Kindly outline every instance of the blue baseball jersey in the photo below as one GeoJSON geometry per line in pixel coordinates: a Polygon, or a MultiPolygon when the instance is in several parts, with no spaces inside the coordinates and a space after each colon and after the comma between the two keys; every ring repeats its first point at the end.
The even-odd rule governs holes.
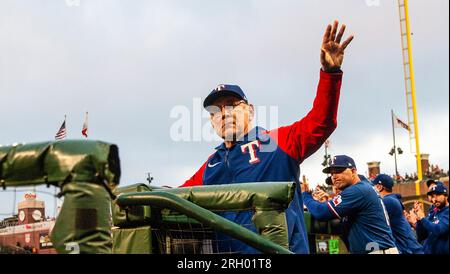
{"type": "Polygon", "coordinates": [[[403,213],[404,207],[401,201],[401,195],[397,194],[388,194],[383,197],[383,201],[388,214],[392,231],[395,241],[397,247],[400,253],[405,254],[423,254],[423,248],[418,242],[415,236],[411,227],[403,213]]]}
{"type": "Polygon", "coordinates": [[[442,209],[438,210],[417,222],[416,229],[418,235],[421,235],[421,237],[425,237],[423,244],[424,254],[449,254],[449,207],[447,206],[442,209]]]}
{"type": "MultiPolygon", "coordinates": [[[[269,131],[259,127],[255,127],[246,135],[235,143],[228,149],[223,142],[195,174],[180,187],[255,182],[274,182],[287,181],[299,184],[300,170],[299,164],[316,151],[331,134],[337,126],[337,113],[342,73],[326,73],[321,71],[316,97],[311,110],[305,117],[290,125],[274,129],[269,131]]],[[[286,211],[288,231],[289,249],[296,253],[309,253],[309,249],[307,233],[303,215],[303,204],[299,186],[297,187],[292,201],[286,211]]],[[[223,217],[242,225],[251,230],[257,231],[252,221],[253,211],[249,210],[242,212],[230,212],[220,213],[223,217]]],[[[219,234],[219,251],[224,251],[248,253],[257,253],[254,249],[238,241],[220,241],[227,236],[219,234]]]]}
{"type": "Polygon", "coordinates": [[[389,218],[382,200],[379,194],[368,181],[364,180],[357,183],[346,188],[329,202],[321,203],[313,199],[310,193],[304,192],[303,197],[306,206],[314,218],[321,220],[329,220],[338,217],[341,221],[349,243],[349,248],[351,253],[368,253],[376,249],[386,249],[396,247],[389,222],[389,218]]]}

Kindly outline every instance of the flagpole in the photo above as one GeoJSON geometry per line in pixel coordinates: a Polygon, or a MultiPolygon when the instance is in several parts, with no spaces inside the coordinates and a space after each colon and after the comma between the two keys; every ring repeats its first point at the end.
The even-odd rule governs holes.
{"type": "Polygon", "coordinates": [[[394,120],[394,114],[392,109],[391,108],[391,113],[392,131],[393,136],[394,152],[395,170],[396,181],[399,174],[398,175],[397,160],[397,151],[395,137],[394,120]]]}

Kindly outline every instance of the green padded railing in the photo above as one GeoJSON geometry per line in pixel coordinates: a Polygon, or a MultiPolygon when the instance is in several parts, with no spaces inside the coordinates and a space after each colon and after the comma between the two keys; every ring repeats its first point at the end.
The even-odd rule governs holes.
{"type": "Polygon", "coordinates": [[[224,218],[212,212],[173,194],[166,191],[155,191],[151,192],[146,192],[122,194],[117,197],[116,203],[121,207],[132,206],[138,206],[147,205],[162,208],[167,208],[183,214],[189,217],[193,218],[217,231],[224,233],[235,238],[264,253],[287,254],[292,254],[292,252],[239,225],[224,218]]]}
{"type": "Polygon", "coordinates": [[[120,175],[120,163],[117,146],[100,141],[82,140],[62,140],[0,147],[0,186],[4,188],[37,185],[54,185],[61,189],[60,196],[64,196],[64,202],[51,234],[51,240],[58,253],[112,253],[112,244],[110,214],[110,204],[113,197],[112,189],[119,183],[120,175]]]}

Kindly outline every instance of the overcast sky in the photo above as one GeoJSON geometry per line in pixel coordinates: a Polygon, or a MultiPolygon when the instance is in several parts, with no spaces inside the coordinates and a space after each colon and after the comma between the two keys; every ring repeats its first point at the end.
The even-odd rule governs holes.
{"type": "MultiPolygon", "coordinates": [[[[154,184],[176,186],[181,184],[197,170],[220,142],[214,141],[175,142],[171,139],[170,128],[176,120],[169,115],[175,106],[186,106],[192,114],[202,109],[199,102],[220,83],[239,84],[255,106],[278,107],[278,125],[287,125],[303,117],[311,108],[315,93],[320,69],[319,54],[322,36],[327,24],[336,19],[347,24],[347,35],[354,34],[356,38],[347,49],[343,67],[344,74],[338,118],[338,127],[331,137],[331,155],[347,154],[353,157],[361,173],[366,174],[368,161],[381,161],[381,171],[394,174],[394,160],[388,153],[392,146],[390,109],[407,122],[406,103],[402,63],[399,17],[397,1],[349,0],[344,1],[322,0],[163,0],[159,1],[79,0],[0,0],[0,144],[7,145],[17,142],[31,143],[53,139],[67,113],[68,139],[80,139],[85,110],[89,112],[89,139],[107,141],[118,145],[122,166],[122,185],[145,181],[146,172],[153,172],[154,184]]],[[[422,153],[430,153],[430,162],[447,170],[449,165],[449,71],[448,0],[410,0],[413,54],[416,80],[420,144],[422,153]]],[[[406,152],[398,158],[399,170],[402,174],[415,172],[415,157],[410,153],[408,133],[399,127],[396,131],[398,145],[406,152]]],[[[323,181],[325,177],[321,172],[324,151],[323,147],[301,165],[301,172],[313,183],[323,181]]],[[[208,124],[208,119],[203,119],[200,124],[208,124]]]]}

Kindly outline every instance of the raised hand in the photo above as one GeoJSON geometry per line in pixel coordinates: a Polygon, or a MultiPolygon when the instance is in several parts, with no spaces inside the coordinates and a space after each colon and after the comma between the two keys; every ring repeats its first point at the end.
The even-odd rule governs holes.
{"type": "Polygon", "coordinates": [[[309,185],[307,182],[302,182],[301,185],[301,192],[310,192],[309,185]]]}
{"type": "Polygon", "coordinates": [[[414,226],[417,222],[417,216],[412,208],[409,213],[405,211],[405,216],[407,220],[410,224],[410,225],[414,226]]]}
{"type": "Polygon", "coordinates": [[[322,45],[320,58],[323,70],[327,72],[332,72],[340,69],[343,61],[344,55],[344,51],[353,39],[355,37],[352,35],[349,37],[341,44],[341,40],[346,28],[345,24],[343,24],[339,31],[337,35],[336,34],[338,27],[339,21],[335,20],[333,26],[328,25],[323,37],[323,41],[322,45]]]}

